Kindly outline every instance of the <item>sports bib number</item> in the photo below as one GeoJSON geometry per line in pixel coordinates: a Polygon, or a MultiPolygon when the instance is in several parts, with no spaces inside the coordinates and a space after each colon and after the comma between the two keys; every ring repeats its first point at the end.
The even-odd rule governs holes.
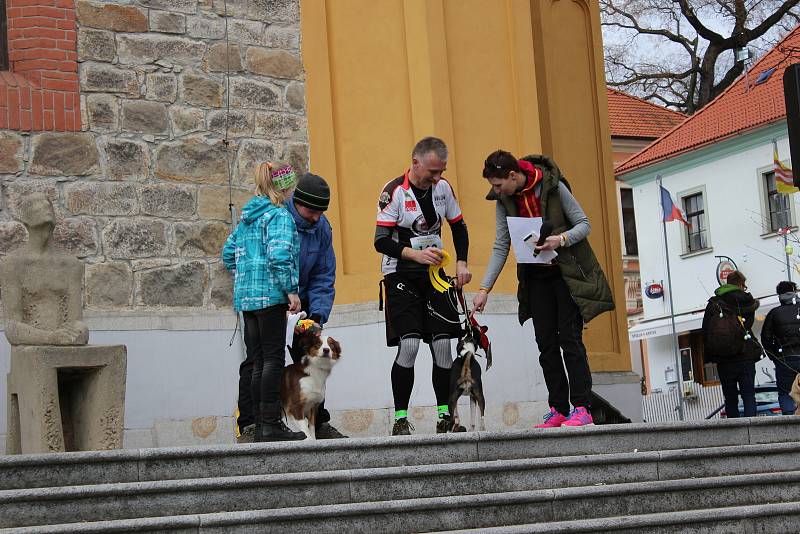
{"type": "Polygon", "coordinates": [[[443,248],[443,245],[440,236],[434,234],[430,235],[413,237],[410,239],[411,247],[416,250],[422,250],[435,247],[441,249],[443,248]]]}

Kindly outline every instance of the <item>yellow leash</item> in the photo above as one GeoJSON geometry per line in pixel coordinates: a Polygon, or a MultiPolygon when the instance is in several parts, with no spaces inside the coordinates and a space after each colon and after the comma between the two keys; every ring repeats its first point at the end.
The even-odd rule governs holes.
{"type": "Polygon", "coordinates": [[[448,252],[442,249],[441,251],[443,258],[440,265],[432,265],[428,268],[430,281],[435,290],[441,293],[448,291],[452,286],[449,282],[446,281],[440,276],[439,271],[450,263],[451,258],[448,252]]]}

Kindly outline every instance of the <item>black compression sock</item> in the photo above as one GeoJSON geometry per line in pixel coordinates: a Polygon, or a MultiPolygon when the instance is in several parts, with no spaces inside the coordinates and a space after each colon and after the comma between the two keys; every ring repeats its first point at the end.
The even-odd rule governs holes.
{"type": "Polygon", "coordinates": [[[434,363],[432,373],[432,383],[438,406],[446,405],[449,403],[450,385],[450,369],[446,369],[438,366],[434,363]]]}
{"type": "Polygon", "coordinates": [[[392,367],[391,378],[395,410],[407,410],[414,383],[414,367],[406,368],[394,363],[392,367]]]}

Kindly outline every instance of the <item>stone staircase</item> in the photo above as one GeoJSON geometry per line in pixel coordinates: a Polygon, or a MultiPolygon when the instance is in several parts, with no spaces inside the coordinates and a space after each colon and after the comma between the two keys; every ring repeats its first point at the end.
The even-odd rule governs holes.
{"type": "Polygon", "coordinates": [[[270,532],[359,533],[448,531],[498,533],[537,532],[638,532],[779,533],[800,531],[800,416],[681,423],[635,424],[494,433],[474,433],[273,444],[135,450],[0,457],[0,533],[121,532],[270,532]]]}

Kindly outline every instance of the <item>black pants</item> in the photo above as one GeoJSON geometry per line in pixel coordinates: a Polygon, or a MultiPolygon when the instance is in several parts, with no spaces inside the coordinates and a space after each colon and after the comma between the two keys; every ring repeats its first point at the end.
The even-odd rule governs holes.
{"type": "Polygon", "coordinates": [[[239,398],[238,402],[240,413],[237,423],[240,429],[255,422],[255,412],[260,403],[280,403],[280,391],[285,359],[285,335],[287,323],[287,305],[282,304],[259,310],[243,312],[244,322],[244,337],[246,349],[246,360],[240,365],[239,398]]]}
{"type": "Polygon", "coordinates": [[[796,355],[790,355],[774,360],[779,402],[783,415],[793,415],[795,411],[796,407],[794,400],[789,395],[790,391],[798,372],[800,372],[800,356],[796,355]]]}
{"type": "MultiPolygon", "coordinates": [[[[238,401],[239,415],[237,419],[237,424],[240,430],[251,424],[255,423],[255,412],[251,386],[255,359],[254,358],[254,351],[250,349],[247,340],[247,319],[245,319],[245,337],[247,349],[247,358],[241,363],[239,371],[239,396],[238,401]]],[[[285,311],[283,325],[280,329],[280,352],[281,374],[285,360],[285,332],[286,328],[285,311]]],[[[330,414],[324,407],[324,401],[319,406],[316,421],[317,428],[322,424],[330,421],[330,414]]],[[[260,313],[258,312],[245,312],[245,314],[250,313],[260,313]]],[[[299,358],[293,361],[299,363],[299,358]]],[[[280,381],[278,387],[280,387],[280,381]]]]}
{"type": "Polygon", "coordinates": [[[570,405],[588,407],[592,381],[586,350],[582,340],[583,321],[578,308],[571,296],[558,267],[531,267],[526,268],[526,279],[536,341],[540,352],[539,360],[548,390],[549,405],[565,415],[569,413],[570,405]]]}
{"type": "Polygon", "coordinates": [[[717,363],[717,367],[725,403],[726,417],[731,418],[741,417],[738,407],[740,394],[742,398],[744,417],[755,417],[757,410],[755,396],[755,361],[739,361],[727,363],[717,363]]]}

